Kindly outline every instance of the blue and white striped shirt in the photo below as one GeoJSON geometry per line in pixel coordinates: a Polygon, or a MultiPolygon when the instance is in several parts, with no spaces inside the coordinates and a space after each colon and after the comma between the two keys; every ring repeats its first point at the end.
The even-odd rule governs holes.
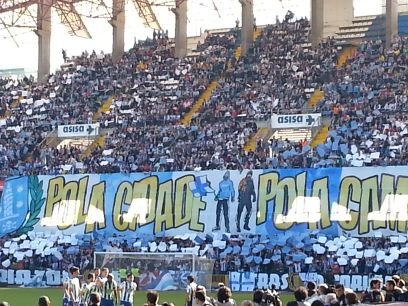
{"type": "Polygon", "coordinates": [[[111,282],[105,281],[103,284],[103,289],[102,298],[106,299],[107,300],[115,300],[117,289],[117,284],[114,280],[111,282]]]}
{"type": "Polygon", "coordinates": [[[137,287],[136,283],[127,281],[123,281],[125,282],[122,282],[120,287],[121,289],[121,301],[124,302],[128,302],[131,304],[133,304],[133,296],[137,288],[137,287]]]}

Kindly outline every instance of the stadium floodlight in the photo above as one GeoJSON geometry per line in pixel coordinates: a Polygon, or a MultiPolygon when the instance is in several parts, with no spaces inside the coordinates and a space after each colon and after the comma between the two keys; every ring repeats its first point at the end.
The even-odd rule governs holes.
{"type": "MultiPolygon", "coordinates": [[[[203,257],[190,253],[173,253],[165,252],[161,253],[113,252],[94,252],[94,267],[107,267],[114,274],[117,282],[126,278],[127,273],[133,273],[138,280],[140,290],[157,290],[161,291],[178,290],[184,290],[187,285],[187,276],[192,275],[196,278],[197,283],[210,290],[211,288],[214,260],[203,257]]],[[[151,252],[159,251],[167,249],[164,242],[157,244],[153,241],[149,246],[151,252]]]]}

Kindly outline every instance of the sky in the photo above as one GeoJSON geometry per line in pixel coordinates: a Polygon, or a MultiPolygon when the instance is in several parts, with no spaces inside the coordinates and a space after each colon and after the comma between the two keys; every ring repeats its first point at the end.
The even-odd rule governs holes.
{"type": "MultiPolygon", "coordinates": [[[[51,40],[51,71],[56,69],[63,63],[61,49],[67,50],[67,56],[78,55],[86,50],[91,53],[94,49],[97,53],[102,50],[106,53],[110,53],[112,46],[112,28],[106,20],[100,19],[83,18],[86,25],[93,39],[86,39],[70,36],[64,27],[59,23],[57,14],[53,10],[53,24],[51,40]]],[[[241,19],[239,0],[188,0],[188,36],[196,36],[208,29],[230,28],[235,26],[235,20],[241,19]],[[219,16],[214,8],[213,1],[219,12],[219,16]]],[[[23,29],[13,39],[7,38],[8,34],[4,31],[0,31],[0,69],[23,68],[28,72],[36,73],[38,51],[37,44],[37,37],[31,30],[23,29]]],[[[258,25],[262,25],[274,23],[277,15],[281,20],[288,10],[292,10],[296,17],[310,17],[310,0],[254,0],[254,14],[258,25]]],[[[125,44],[126,51],[131,47],[136,39],[144,39],[152,36],[153,30],[146,28],[138,16],[131,0],[128,0],[126,8],[125,44]]],[[[354,0],[355,16],[374,15],[382,13],[382,0],[354,0]]],[[[174,16],[167,6],[155,6],[154,10],[163,29],[168,29],[170,37],[174,37],[174,16]]],[[[165,2],[162,0],[155,0],[156,3],[165,2]]]]}

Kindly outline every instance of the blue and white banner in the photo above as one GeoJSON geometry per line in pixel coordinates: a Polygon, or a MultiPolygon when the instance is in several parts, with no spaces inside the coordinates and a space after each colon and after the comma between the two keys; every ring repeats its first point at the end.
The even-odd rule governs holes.
{"type": "Polygon", "coordinates": [[[385,235],[406,234],[408,210],[408,167],[373,167],[367,168],[297,169],[238,171],[164,172],[156,173],[108,174],[14,177],[6,180],[0,208],[0,237],[12,233],[22,234],[32,230],[43,232],[59,230],[66,234],[85,234],[97,231],[109,234],[132,235],[136,233],[154,235],[184,235],[188,233],[209,233],[214,231],[268,234],[301,233],[313,231],[340,236],[345,233],[353,237],[372,236],[379,230],[385,235]]]}
{"type": "MultiPolygon", "coordinates": [[[[322,275],[315,273],[302,273],[296,274],[300,279],[300,284],[291,284],[293,281],[293,275],[286,273],[282,274],[272,273],[271,274],[265,273],[239,272],[229,272],[229,284],[232,290],[236,292],[245,292],[252,291],[256,288],[270,288],[273,284],[277,290],[282,290],[294,289],[305,285],[310,281],[315,282],[317,285],[322,284],[327,282],[322,275]]],[[[349,288],[357,292],[361,292],[367,290],[372,279],[376,279],[381,280],[384,284],[387,280],[392,279],[392,275],[371,275],[355,274],[349,275],[334,275],[334,282],[337,283],[343,284],[345,288],[349,288]]]]}

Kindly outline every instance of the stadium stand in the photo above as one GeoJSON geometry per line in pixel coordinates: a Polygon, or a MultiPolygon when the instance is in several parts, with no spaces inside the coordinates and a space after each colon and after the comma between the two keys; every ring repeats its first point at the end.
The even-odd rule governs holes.
{"type": "MultiPolygon", "coordinates": [[[[389,49],[380,41],[366,41],[357,47],[339,44],[334,38],[329,38],[314,49],[308,42],[309,22],[305,18],[291,22],[284,22],[256,30],[254,46],[246,57],[240,57],[239,33],[235,28],[228,32],[209,34],[204,42],[197,46],[198,54],[179,61],[172,56],[168,38],[164,35],[136,44],[118,64],[113,64],[109,55],[92,53],[73,58],[59,71],[49,77],[48,84],[36,84],[33,79],[0,79],[0,121],[1,129],[0,172],[1,176],[71,173],[141,172],[222,169],[311,168],[327,167],[408,165],[407,66],[407,38],[397,38],[389,49]],[[326,121],[317,132],[298,139],[291,133],[286,139],[274,137],[269,127],[262,125],[273,114],[297,114],[303,112],[321,112],[326,121]],[[55,129],[59,124],[88,123],[99,123],[103,133],[87,145],[57,146],[55,129]]],[[[356,273],[407,273],[408,251],[400,255],[400,262],[375,264],[378,251],[387,251],[393,247],[404,248],[407,240],[360,238],[353,242],[361,244],[359,252],[375,248],[377,255],[366,256],[356,264],[338,262],[330,246],[324,243],[324,249],[313,249],[313,244],[321,238],[313,234],[293,243],[285,241],[271,245],[271,241],[262,242],[256,236],[249,243],[246,237],[223,237],[224,247],[207,246],[214,242],[212,236],[202,239],[170,237],[153,240],[127,241],[120,238],[99,237],[97,245],[92,236],[78,237],[80,244],[54,242],[50,247],[57,247],[63,258],[37,255],[19,260],[13,257],[9,265],[17,269],[37,267],[67,270],[72,263],[85,270],[93,267],[93,251],[158,252],[157,245],[165,243],[165,251],[169,251],[170,242],[177,245],[177,252],[196,245],[210,258],[216,259],[215,273],[234,271],[262,272],[272,270],[281,272],[356,273]]],[[[8,254],[0,253],[0,263],[9,260],[8,254]]],[[[3,248],[9,240],[5,237],[0,240],[3,248]]],[[[46,239],[39,234],[32,239],[46,239]]]]}
{"type": "Polygon", "coordinates": [[[172,58],[170,44],[164,34],[149,41],[142,42],[126,53],[119,64],[113,65],[109,55],[92,53],[73,58],[59,71],[50,77],[48,84],[38,85],[28,78],[18,81],[2,80],[1,87],[3,143],[2,155],[3,175],[62,173],[69,168],[71,172],[116,172],[240,168],[317,167],[387,165],[399,165],[407,163],[406,116],[393,114],[404,109],[405,77],[404,70],[406,65],[405,40],[401,39],[388,50],[379,42],[365,42],[358,48],[343,46],[331,38],[314,50],[308,42],[309,22],[304,19],[292,22],[284,22],[257,30],[255,44],[247,57],[236,57],[240,33],[235,29],[225,33],[209,34],[204,42],[196,47],[199,54],[182,60],[172,58]],[[298,113],[309,111],[320,111],[328,118],[318,133],[303,132],[298,136],[289,131],[287,138],[273,138],[270,129],[264,125],[271,113],[298,113]],[[103,132],[97,139],[89,140],[89,145],[69,145],[56,147],[58,140],[53,131],[59,124],[86,123],[99,122],[103,132]],[[381,124],[377,119],[385,110],[390,118],[381,124]],[[386,77],[379,76],[383,71],[387,72],[386,77]],[[367,105],[374,100],[377,106],[367,105]],[[366,123],[361,118],[362,114],[366,117],[366,123]]]}

